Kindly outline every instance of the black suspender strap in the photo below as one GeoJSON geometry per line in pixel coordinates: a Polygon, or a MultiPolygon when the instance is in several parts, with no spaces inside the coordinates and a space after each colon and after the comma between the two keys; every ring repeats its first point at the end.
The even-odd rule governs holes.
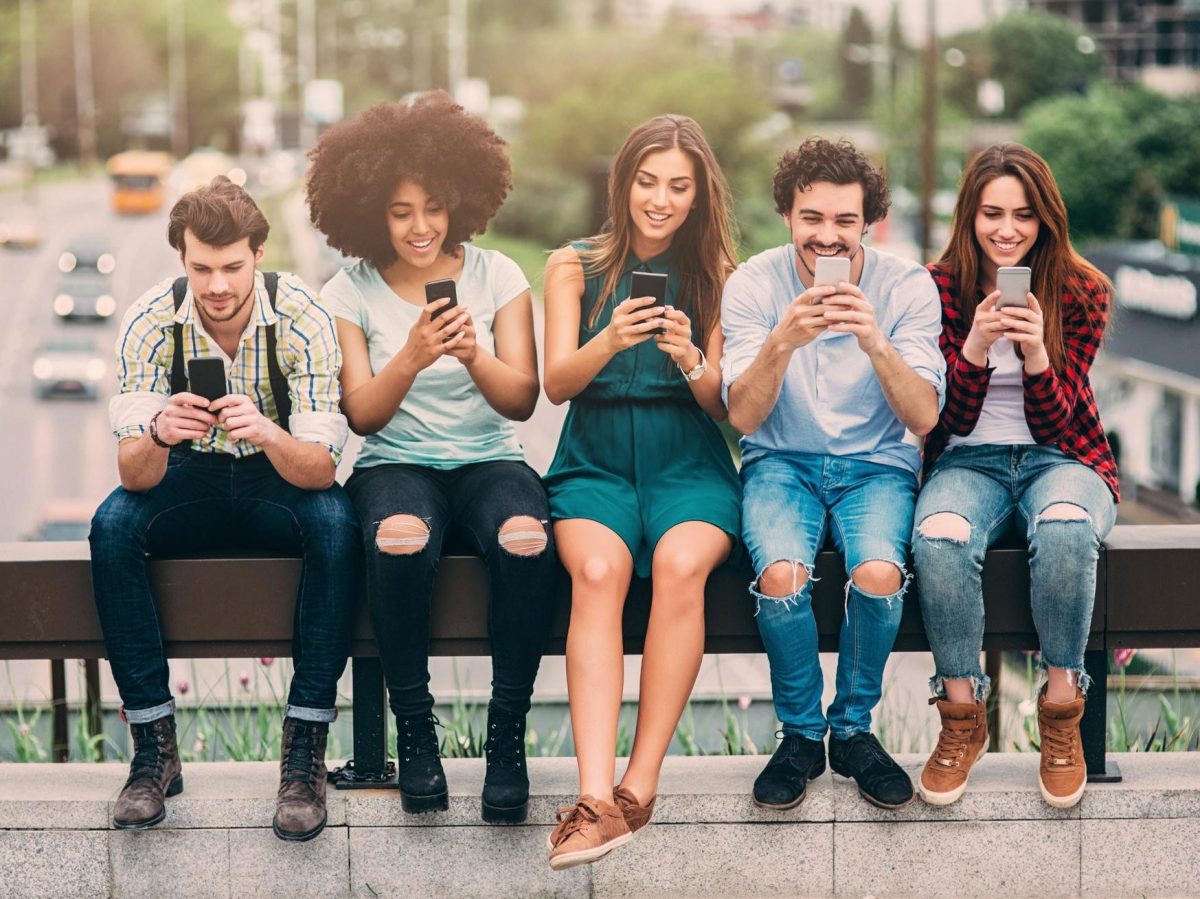
{"type": "MultiPolygon", "coordinates": [[[[269,385],[274,399],[279,425],[285,430],[289,430],[291,403],[287,378],[283,373],[278,359],[276,328],[273,324],[266,327],[269,385]]],[[[186,392],[189,388],[183,349],[184,341],[182,324],[176,321],[173,326],[173,345],[171,379],[171,394],[186,392]]],[[[180,309],[188,291],[188,281],[186,277],[180,277],[173,282],[172,290],[175,312],[180,309]]],[[[272,310],[275,310],[278,284],[278,272],[264,272],[263,276],[272,310]]]]}
{"type": "MultiPolygon", "coordinates": [[[[285,431],[289,431],[289,421],[291,410],[291,404],[288,381],[282,372],[278,359],[276,332],[275,324],[266,329],[269,381],[276,407],[278,423],[285,431]]],[[[278,272],[264,272],[264,280],[272,310],[276,310],[276,300],[278,280],[278,272]]]]}

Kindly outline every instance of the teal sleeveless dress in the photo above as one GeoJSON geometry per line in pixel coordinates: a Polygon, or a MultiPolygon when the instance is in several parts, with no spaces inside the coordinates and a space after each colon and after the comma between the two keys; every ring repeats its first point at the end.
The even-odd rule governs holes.
{"type": "MultiPolygon", "coordinates": [[[[675,525],[690,521],[708,522],[731,536],[736,544],[740,530],[741,487],[726,441],[712,418],[698,405],[681,371],[652,339],[617,353],[570,405],[553,460],[545,478],[552,520],[585,519],[599,522],[615,532],[629,548],[638,576],[649,577],[653,552],[660,538],[675,525]]],[[[585,345],[609,324],[615,305],[629,296],[633,270],[669,274],[667,303],[688,313],[687,297],[679,298],[680,276],[669,251],[644,263],[630,254],[614,294],[607,299],[593,328],[587,319],[604,281],[602,273],[585,278],[578,345],[585,345]]]]}

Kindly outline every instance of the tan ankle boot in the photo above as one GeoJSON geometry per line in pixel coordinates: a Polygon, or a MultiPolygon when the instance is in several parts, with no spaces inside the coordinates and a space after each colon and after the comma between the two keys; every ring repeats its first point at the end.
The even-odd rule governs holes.
{"type": "Polygon", "coordinates": [[[1042,687],[1037,699],[1041,757],[1039,772],[1039,785],[1044,799],[1051,806],[1064,809],[1074,807],[1082,797],[1086,783],[1086,767],[1080,730],[1085,703],[1083,694],[1076,688],[1076,699],[1065,703],[1057,703],[1046,700],[1046,687],[1042,687]]]}
{"type": "Polygon", "coordinates": [[[985,704],[981,701],[965,703],[953,703],[945,700],[931,699],[931,704],[936,704],[942,725],[937,744],[922,772],[919,782],[919,790],[924,801],[935,806],[948,805],[958,800],[965,791],[972,765],[987,752],[988,736],[985,704]]]}

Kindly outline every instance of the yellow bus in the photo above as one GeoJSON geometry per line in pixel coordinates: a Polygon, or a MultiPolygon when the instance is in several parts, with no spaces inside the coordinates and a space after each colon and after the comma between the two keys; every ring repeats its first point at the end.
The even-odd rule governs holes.
{"type": "Polygon", "coordinates": [[[173,164],[173,157],[167,152],[131,150],[120,153],[110,158],[107,164],[107,170],[113,182],[112,204],[115,211],[122,214],[149,214],[162,208],[165,197],[164,181],[173,164]]]}

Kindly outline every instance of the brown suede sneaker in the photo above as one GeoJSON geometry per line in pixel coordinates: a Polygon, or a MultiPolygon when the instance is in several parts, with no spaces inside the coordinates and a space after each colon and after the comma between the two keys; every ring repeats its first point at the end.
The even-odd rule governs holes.
{"type": "Polygon", "coordinates": [[[620,810],[616,806],[584,794],[575,805],[561,809],[557,815],[558,825],[548,838],[550,866],[554,871],[596,861],[631,840],[632,834],[620,810]]]}
{"type": "Polygon", "coordinates": [[[114,827],[121,829],[140,829],[153,826],[165,818],[165,798],[176,795],[184,789],[177,744],[175,720],[172,714],[145,724],[132,724],[131,728],[135,750],[128,778],[115,803],[113,817],[114,827]]]}
{"type": "Polygon", "coordinates": [[[635,832],[648,824],[652,816],[657,796],[653,796],[646,805],[639,805],[634,794],[625,787],[614,787],[614,797],[616,805],[620,810],[631,832],[635,832]]]}
{"type": "Polygon", "coordinates": [[[1041,758],[1039,772],[1039,784],[1044,800],[1053,807],[1065,809],[1074,807],[1082,797],[1086,783],[1086,764],[1083,751],[1080,726],[1085,704],[1084,696],[1077,688],[1075,700],[1064,703],[1057,703],[1046,700],[1046,690],[1044,686],[1037,697],[1038,723],[1041,745],[1041,758]]]}
{"type": "Polygon", "coordinates": [[[971,768],[986,752],[988,747],[988,736],[985,706],[983,702],[955,703],[934,698],[929,701],[937,706],[942,725],[937,744],[922,772],[918,785],[923,800],[929,805],[944,806],[957,801],[965,791],[971,768]]]}

